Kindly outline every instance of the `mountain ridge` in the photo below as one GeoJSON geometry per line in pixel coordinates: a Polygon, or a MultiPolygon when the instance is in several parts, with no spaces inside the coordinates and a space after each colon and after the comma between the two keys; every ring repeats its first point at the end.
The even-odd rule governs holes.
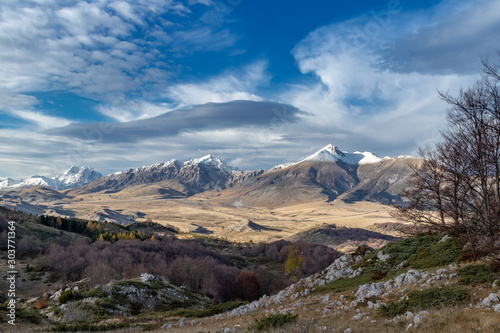
{"type": "Polygon", "coordinates": [[[79,193],[91,193],[103,191],[113,193],[121,191],[130,186],[156,184],[167,181],[166,189],[170,188],[175,191],[177,198],[181,192],[186,197],[212,191],[214,195],[227,203],[271,206],[308,201],[321,200],[331,201],[342,196],[349,200],[370,200],[391,204],[394,200],[399,201],[398,190],[404,188],[412,171],[410,165],[418,162],[413,158],[380,158],[369,152],[345,152],[330,144],[311,155],[294,163],[276,166],[268,170],[241,171],[211,154],[184,162],[176,160],[144,166],[119,172],[105,176],[79,189],[79,193]]]}
{"type": "Polygon", "coordinates": [[[99,178],[91,167],[73,167],[61,175],[54,177],[34,176],[19,183],[9,179],[0,179],[0,183],[8,184],[4,189],[17,190],[38,187],[47,187],[81,194],[101,192],[116,193],[134,186],[154,186],[161,184],[161,188],[142,191],[145,193],[159,193],[164,198],[185,198],[211,191],[227,204],[243,204],[270,206],[275,206],[319,200],[331,201],[340,198],[347,201],[369,200],[387,204],[402,200],[398,196],[406,186],[412,170],[411,165],[418,164],[418,159],[407,156],[395,158],[381,158],[369,152],[349,152],[340,150],[337,146],[329,144],[311,155],[294,163],[278,165],[268,170],[261,169],[248,171],[242,171],[211,154],[189,160],[184,162],[176,159],[117,172],[104,176],[98,173],[99,178]]]}
{"type": "Polygon", "coordinates": [[[66,189],[82,187],[103,176],[101,173],[96,171],[90,166],[72,166],[62,174],[52,177],[35,175],[23,180],[22,179],[16,180],[9,178],[0,178],[0,190],[20,190],[38,187],[46,187],[58,190],[66,190],[66,189]]]}

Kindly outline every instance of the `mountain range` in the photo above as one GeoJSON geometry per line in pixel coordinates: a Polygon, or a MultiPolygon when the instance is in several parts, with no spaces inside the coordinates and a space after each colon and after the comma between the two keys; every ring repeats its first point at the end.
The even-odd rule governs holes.
{"type": "Polygon", "coordinates": [[[412,166],[418,165],[420,160],[409,156],[403,156],[396,158],[380,158],[369,152],[346,152],[333,145],[329,144],[310,156],[295,163],[275,166],[269,170],[242,171],[230,166],[215,156],[209,155],[184,162],[173,160],[118,172],[104,177],[90,167],[73,167],[60,176],[49,178],[42,176],[35,176],[23,181],[16,181],[6,178],[0,178],[0,190],[17,190],[42,186],[77,194],[94,193],[104,191],[104,193],[116,193],[141,187],[141,193],[158,194],[165,198],[178,198],[194,196],[201,193],[215,197],[230,205],[255,205],[272,206],[319,200],[333,200],[337,198],[349,201],[369,200],[389,204],[400,200],[399,195],[406,186],[412,171],[412,166]]]}
{"type": "Polygon", "coordinates": [[[73,166],[63,173],[63,174],[53,177],[40,176],[36,175],[24,180],[17,180],[10,178],[0,178],[0,190],[19,190],[37,187],[46,187],[58,190],[62,190],[81,187],[86,185],[97,179],[101,178],[102,174],[94,170],[92,167],[86,166],[79,167],[73,166]]]}

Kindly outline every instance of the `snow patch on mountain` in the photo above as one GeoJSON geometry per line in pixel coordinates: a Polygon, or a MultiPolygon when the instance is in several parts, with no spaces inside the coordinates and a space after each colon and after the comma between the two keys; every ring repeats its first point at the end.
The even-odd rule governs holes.
{"type": "Polygon", "coordinates": [[[268,170],[271,171],[275,171],[284,169],[297,163],[285,163],[287,164],[283,164],[277,165],[275,166],[268,170]]]}
{"type": "Polygon", "coordinates": [[[88,166],[76,167],[78,166],[73,166],[61,175],[55,177],[54,181],[56,182],[56,188],[61,189],[76,188],[84,186],[89,183],[97,179],[102,177],[101,173],[95,171],[92,167],[88,166]]]}
{"type": "Polygon", "coordinates": [[[383,160],[370,152],[354,152],[354,154],[359,154],[363,155],[363,158],[357,163],[360,165],[370,164],[374,164],[379,162],[383,160]]]}
{"type": "Polygon", "coordinates": [[[0,190],[8,187],[11,186],[18,184],[22,182],[22,180],[17,180],[10,178],[8,178],[0,177],[0,190]]]}
{"type": "Polygon", "coordinates": [[[331,144],[330,144],[303,160],[298,163],[305,161],[324,162],[335,162],[342,161],[353,165],[360,164],[358,165],[368,164],[379,163],[382,159],[369,152],[360,152],[358,151],[351,153],[344,151],[342,151],[337,147],[331,144]]]}
{"type": "Polygon", "coordinates": [[[213,155],[209,154],[204,156],[200,158],[195,158],[188,161],[184,163],[184,166],[205,165],[204,166],[211,168],[229,172],[234,171],[239,171],[237,168],[229,166],[224,162],[218,158],[213,155]]]}

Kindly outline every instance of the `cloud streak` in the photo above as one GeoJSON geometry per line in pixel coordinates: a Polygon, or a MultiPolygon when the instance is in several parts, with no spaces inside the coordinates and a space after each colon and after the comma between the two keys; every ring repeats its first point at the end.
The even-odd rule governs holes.
{"type": "Polygon", "coordinates": [[[236,128],[271,127],[277,123],[284,124],[298,122],[306,113],[292,106],[271,102],[256,102],[248,101],[233,101],[225,103],[210,103],[176,110],[151,118],[122,123],[110,124],[108,134],[101,130],[101,134],[97,135],[102,124],[93,123],[73,124],[52,131],[57,135],[107,143],[138,142],[152,138],[165,138],[177,136],[185,132],[194,132],[212,130],[220,130],[236,128]]]}

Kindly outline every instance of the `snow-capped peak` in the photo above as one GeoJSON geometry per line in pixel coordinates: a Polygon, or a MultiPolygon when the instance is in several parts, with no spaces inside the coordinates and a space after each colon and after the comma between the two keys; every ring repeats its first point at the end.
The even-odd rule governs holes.
{"type": "Polygon", "coordinates": [[[382,159],[369,152],[361,152],[357,151],[352,153],[345,151],[340,150],[337,146],[330,144],[328,145],[306,158],[296,163],[282,164],[275,166],[269,170],[272,171],[283,169],[293,165],[298,164],[304,162],[329,162],[334,163],[340,161],[353,165],[360,165],[377,163],[383,160],[382,159]]]}
{"type": "Polygon", "coordinates": [[[173,166],[177,168],[181,168],[183,163],[176,159],[173,159],[169,161],[165,163],[164,163],[163,167],[165,168],[168,167],[173,166]]]}
{"type": "Polygon", "coordinates": [[[88,166],[84,166],[80,167],[76,166],[72,166],[71,168],[66,171],[61,175],[57,176],[53,178],[56,182],[56,189],[64,189],[84,186],[85,185],[103,176],[101,173],[95,171],[92,167],[88,166]]]}
{"type": "Polygon", "coordinates": [[[235,171],[238,169],[227,165],[225,162],[211,154],[209,154],[199,158],[195,158],[188,161],[184,163],[184,166],[201,165],[199,164],[203,165],[221,170],[228,171],[235,171]]]}
{"type": "Polygon", "coordinates": [[[370,152],[359,152],[357,151],[352,154],[360,154],[364,156],[358,163],[360,165],[377,163],[383,160],[370,152]]]}
{"type": "Polygon", "coordinates": [[[336,162],[342,159],[345,157],[345,153],[343,152],[337,147],[331,144],[329,144],[320,150],[305,159],[301,161],[329,162],[336,162]]]}

